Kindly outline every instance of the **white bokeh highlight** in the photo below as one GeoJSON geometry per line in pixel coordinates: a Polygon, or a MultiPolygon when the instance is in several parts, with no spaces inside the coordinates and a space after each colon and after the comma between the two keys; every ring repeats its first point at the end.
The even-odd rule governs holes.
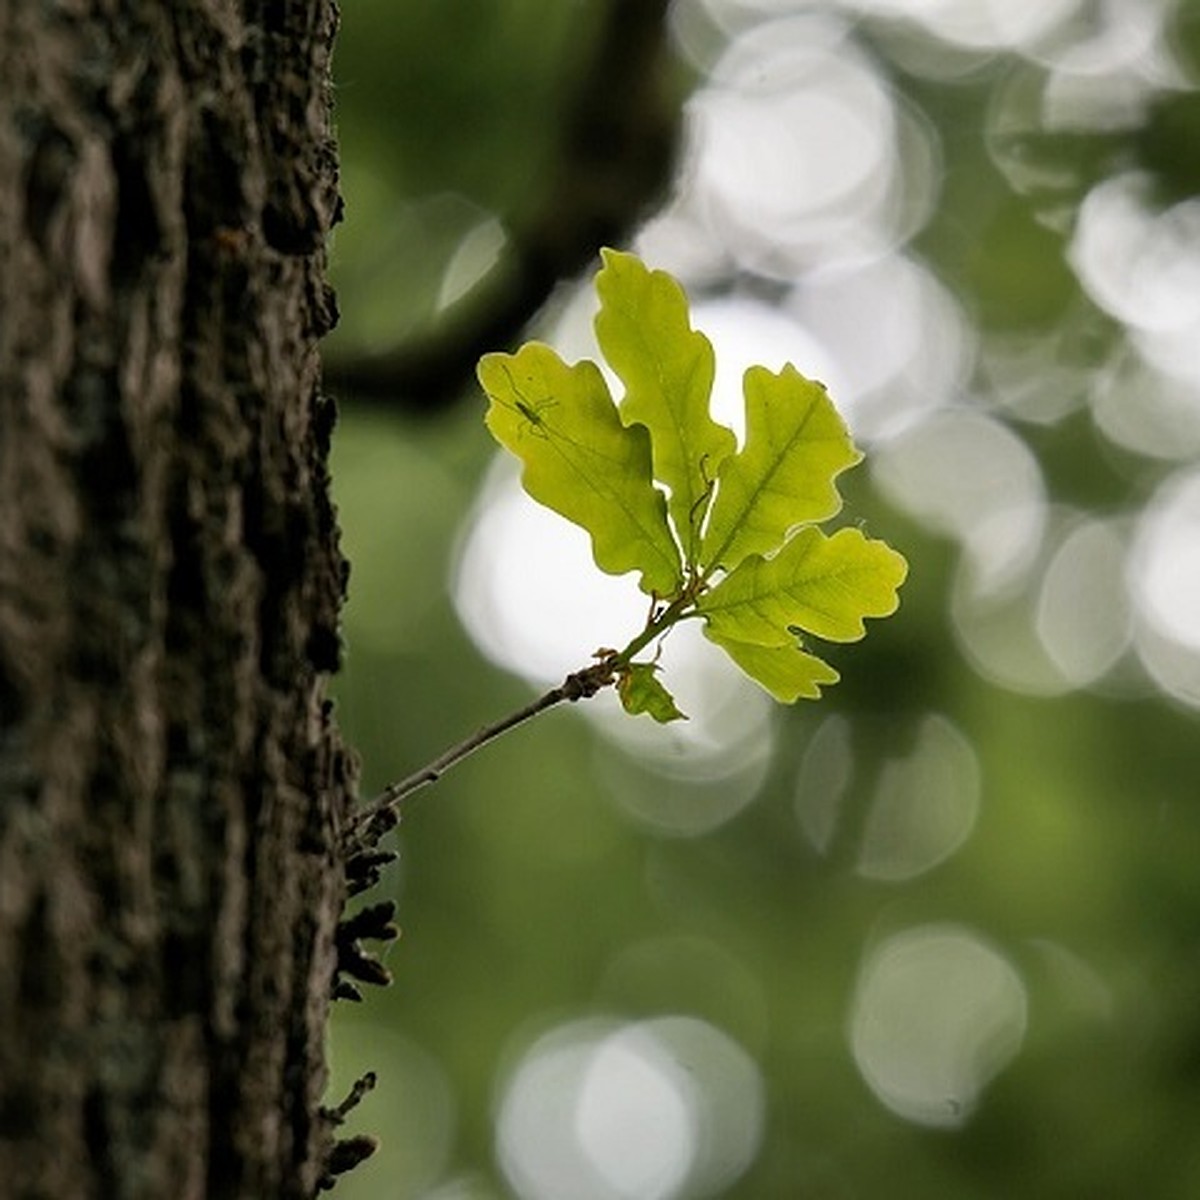
{"type": "Polygon", "coordinates": [[[586,665],[587,657],[598,648],[631,639],[643,625],[650,601],[638,589],[633,576],[616,577],[599,572],[592,558],[588,534],[532,499],[519,488],[517,463],[506,455],[497,455],[483,485],[462,539],[452,586],[458,616],[478,646],[493,661],[539,687],[556,685],[571,671],[586,665]]]}
{"type": "Polygon", "coordinates": [[[863,829],[857,867],[863,876],[891,883],[905,882],[927,872],[953,855],[966,842],[975,825],[981,801],[981,771],[972,745],[953,722],[939,714],[930,714],[919,723],[911,752],[885,763],[875,787],[863,829]]]}
{"type": "Polygon", "coordinates": [[[847,1030],[854,1059],[867,1086],[886,1107],[904,1119],[927,1127],[956,1128],[969,1120],[986,1086],[1016,1056],[1025,1036],[1028,1005],[1025,984],[1007,958],[972,931],[956,925],[927,925],[896,934],[870,949],[861,967],[847,1030]]]}
{"type": "Polygon", "coordinates": [[[815,264],[879,256],[904,243],[927,219],[935,204],[939,156],[931,126],[897,99],[875,66],[850,35],[849,26],[831,11],[788,14],[734,31],[715,58],[705,38],[693,45],[681,20],[683,51],[697,57],[709,76],[688,105],[688,160],[673,220],[682,218],[740,266],[765,277],[791,280],[815,264]]]}
{"type": "Polygon", "coordinates": [[[759,1069],[743,1049],[717,1028],[692,1016],[668,1016],[630,1023],[596,1020],[574,1022],[559,1026],[527,1047],[501,1086],[496,1124],[497,1153],[501,1168],[520,1200],[677,1200],[714,1194],[737,1179],[753,1161],[761,1139],[764,1116],[764,1092],[759,1069]]]}
{"type": "MultiPolygon", "coordinates": [[[[534,501],[520,489],[515,464],[499,455],[464,530],[451,586],[459,619],[481,651],[491,660],[542,690],[560,683],[568,673],[587,665],[591,654],[602,647],[620,648],[635,636],[645,623],[650,600],[638,590],[634,575],[608,576],[595,566],[585,532],[534,501]]],[[[614,798],[651,826],[685,834],[706,831],[731,817],[752,798],[767,769],[770,746],[770,698],[705,639],[694,621],[672,629],[659,645],[659,664],[668,687],[689,719],[662,726],[645,717],[634,719],[624,714],[610,692],[604,692],[578,708],[605,736],[672,781],[714,784],[710,803],[677,803],[670,788],[657,795],[612,778],[614,798]]]]}
{"type": "Polygon", "coordinates": [[[1099,683],[1121,658],[1130,644],[1132,628],[1132,603],[1126,583],[1127,535],[1124,522],[1114,519],[1079,518],[1063,532],[1042,575],[1036,604],[1035,625],[1040,642],[1065,683],[1079,689],[1099,683]]]}
{"type": "Polygon", "coordinates": [[[1153,333],[1196,329],[1200,316],[1200,201],[1190,199],[1157,212],[1152,204],[1154,181],[1149,175],[1133,172],[1112,177],[1096,186],[1083,201],[1068,257],[1094,302],[1129,328],[1153,333]]]}
{"type": "Polygon", "coordinates": [[[854,746],[852,722],[838,713],[825,717],[809,737],[796,778],[793,807],[803,838],[821,855],[831,855],[837,839],[854,839],[847,847],[856,871],[866,879],[893,884],[908,882],[930,871],[953,856],[966,842],[974,830],[982,800],[982,772],[972,743],[955,723],[941,713],[928,713],[915,721],[905,750],[876,765],[854,746]]]}
{"type": "Polygon", "coordinates": [[[1159,489],[1140,519],[1130,562],[1130,582],[1134,594],[1137,622],[1135,637],[1139,657],[1156,683],[1171,696],[1193,707],[1200,707],[1200,471],[1184,470],[1169,478],[1159,489]]]}
{"type": "Polygon", "coordinates": [[[937,413],[880,448],[873,461],[873,476],[886,496],[934,531],[951,537],[959,544],[969,568],[972,586],[982,592],[996,592],[1025,570],[1040,548],[1046,515],[1045,491],[1040,467],[1024,441],[1004,424],[985,414],[962,407],[937,413]]]}

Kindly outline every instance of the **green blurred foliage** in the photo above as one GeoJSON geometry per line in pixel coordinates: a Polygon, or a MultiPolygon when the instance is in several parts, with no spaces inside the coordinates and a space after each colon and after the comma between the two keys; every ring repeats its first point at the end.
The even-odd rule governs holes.
{"type": "Polygon", "coordinates": [[[562,133],[548,117],[560,110],[588,43],[597,3],[547,4],[540,0],[453,0],[449,4],[425,0],[399,5],[383,0],[352,0],[344,6],[337,51],[335,113],[348,218],[335,234],[333,260],[342,296],[353,299],[331,343],[332,351],[412,339],[435,320],[437,287],[450,255],[469,231],[494,213],[519,220],[535,207],[562,133]]]}
{"type": "MultiPolygon", "coordinates": [[[[1127,673],[1093,689],[1032,696],[988,680],[959,648],[951,604],[960,552],[880,495],[869,463],[846,478],[847,509],[904,552],[912,567],[899,613],[836,658],[844,680],[820,702],[773,712],[773,756],[757,797],[729,821],[693,838],[658,831],[612,799],[616,791],[688,794],[688,785],[617,749],[575,711],[557,710],[495,743],[417,796],[397,835],[402,857],[381,888],[398,899],[404,937],[387,956],[396,986],[336,1010],[332,1041],[335,1100],[369,1067],[382,1078],[351,1123],[384,1139],[379,1155],[337,1186],[347,1200],[386,1196],[457,1200],[520,1196],[498,1166],[494,1120],[509,1071],[537,1033],[590,1014],[627,1020],[679,1013],[700,1017],[741,1045],[762,1070],[767,1119],[754,1162],[720,1194],[743,1197],[1189,1197],[1200,1194],[1200,1155],[1192,1129],[1200,1092],[1200,825],[1196,712],[1127,673]],[[903,930],[946,924],[972,931],[1015,969],[1028,1001],[1022,1040],[962,1123],[925,1127],[886,1108],[856,1068],[849,1032],[862,965],[872,950],[903,930]],[[941,863],[902,881],[867,877],[858,868],[882,773],[916,747],[927,714],[944,714],[974,750],[980,776],[979,816],[967,840],[941,863]],[[798,832],[797,783],[819,734],[844,717],[853,766],[823,851],[798,832]]],[[[551,0],[402,5],[346,0],[339,51],[337,104],[349,217],[334,250],[346,346],[412,337],[430,317],[446,263],[464,234],[490,214],[509,221],[533,205],[561,133],[554,123],[564,87],[586,58],[602,5],[551,0]]],[[[457,621],[449,594],[461,535],[492,455],[479,395],[423,422],[344,399],[333,472],[352,576],[345,630],[349,665],[337,685],[340,721],[362,755],[365,795],[414,769],[460,737],[530,699],[530,687],[484,660],[457,621]]],[[[1164,204],[1195,194],[1200,108],[1187,88],[1158,96],[1136,128],[1026,138],[1020,154],[1058,180],[1052,188],[1014,189],[985,148],[988,106],[1030,66],[1003,53],[937,80],[909,75],[884,35],[873,49],[894,84],[937,128],[944,160],[939,203],[915,244],[989,338],[1058,336],[1060,358],[1086,379],[1114,356],[1122,330],[1087,300],[1068,261],[1069,225],[1047,216],[1073,207],[1119,163],[1150,169],[1164,204]]],[[[1078,404],[1057,421],[1003,417],[1035,454],[1051,501],[1093,516],[1136,515],[1169,466],[1106,440],[1078,404]]],[[[1197,59],[1197,5],[1178,6],[1178,53],[1197,59]]]]}

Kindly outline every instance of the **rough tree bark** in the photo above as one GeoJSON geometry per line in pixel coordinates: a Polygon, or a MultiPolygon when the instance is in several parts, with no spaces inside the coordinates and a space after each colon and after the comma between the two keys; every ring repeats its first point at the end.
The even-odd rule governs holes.
{"type": "Polygon", "coordinates": [[[338,208],[326,78],[335,15],[331,0],[0,0],[0,1193],[13,1197],[310,1197],[328,1163],[332,1123],[319,1107],[324,1080],[323,1042],[345,884],[337,842],[353,774],[322,697],[323,678],[338,662],[337,620],[345,576],[325,474],[333,407],[321,394],[315,345],[336,317],[324,276],[324,241],[338,208]]]}

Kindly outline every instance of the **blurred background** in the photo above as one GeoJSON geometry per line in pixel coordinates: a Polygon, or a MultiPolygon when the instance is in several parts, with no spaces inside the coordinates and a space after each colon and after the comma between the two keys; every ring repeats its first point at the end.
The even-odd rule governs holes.
{"type": "Polygon", "coordinates": [[[380,1080],[349,1126],[382,1136],[379,1154],[337,1186],[344,1200],[671,1200],[695,1197],[1196,1197],[1200,1191],[1200,223],[1200,2],[1179,0],[344,0],[335,92],[348,216],[333,247],[342,323],[327,347],[328,384],[342,402],[333,470],[352,575],[338,710],[372,793],[636,633],[645,611],[634,581],[597,573],[582,533],[526,502],[483,427],[475,358],[537,335],[572,359],[590,355],[596,247],[615,243],[680,277],[718,356],[717,412],[737,424],[743,366],[789,362],[828,383],[868,460],[844,479],[846,517],[902,549],[911,565],[899,613],[828,656],[844,677],[821,701],[782,709],[680,630],[667,641],[666,678],[691,721],[666,728],[615,714],[609,697],[552,712],[487,748],[415,798],[396,837],[401,856],[379,890],[398,901],[404,936],[386,957],[396,985],[335,1010],[332,1098],[369,1068],[380,1080]]]}

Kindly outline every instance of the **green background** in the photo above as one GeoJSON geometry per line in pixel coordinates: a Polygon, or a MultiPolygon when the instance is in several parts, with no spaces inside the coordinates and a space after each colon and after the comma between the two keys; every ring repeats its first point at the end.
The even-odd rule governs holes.
{"type": "MultiPolygon", "coordinates": [[[[841,53],[865,63],[937,150],[908,183],[936,197],[899,244],[953,295],[977,351],[960,381],[907,420],[863,439],[869,460],[846,480],[849,516],[904,551],[911,566],[900,612],[835,657],[844,680],[821,701],[771,712],[772,757],[753,799],[723,824],[690,836],[631,815],[667,793],[682,807],[722,784],[666,777],[575,711],[556,710],[486,749],[416,798],[396,838],[401,857],[378,891],[397,900],[404,937],[385,954],[396,983],[334,1013],[332,1102],[367,1068],[381,1080],[349,1124],[383,1139],[376,1157],[337,1185],[339,1196],[469,1200],[515,1196],[963,1197],[1194,1196],[1200,1193],[1200,806],[1199,698],[1154,682],[1133,640],[1093,680],[1022,683],[1023,642],[999,632],[982,668],[955,606],[972,587],[965,563],[990,541],[970,526],[971,492],[944,459],[916,457],[959,488],[927,502],[894,484],[926,421],[954,415],[1011,433],[1038,469],[1049,530],[1041,556],[1012,587],[1038,601],[1054,538],[1101,520],[1129,561],[1106,590],[1070,589],[1083,625],[1129,607],[1139,627],[1137,532],[1172,480],[1194,479],[1197,382],[1182,379],[1167,410],[1127,369],[1139,333],[1088,290],[1072,251],[1084,207],[1106,181],[1139,173],[1149,213],[1190,212],[1200,164],[1200,19],[1196,5],[1142,3],[1163,18],[1161,41],[1134,61],[1138,98],[1092,120],[1053,121],[1048,81],[1091,80],[1102,100],[1128,86],[1130,66],[1057,72],[1068,47],[1091,44],[1096,6],[1064,4],[1061,24],[1018,46],[956,40],[953,28],[902,18],[932,5],[677,4],[671,84],[693,123],[722,52],[748,34],[747,54],[772,43],[770,23],[802,15],[840,22],[841,53]],[[497,1121],[539,1037],[554,1030],[587,1046],[640,1020],[689,1017],[751,1067],[757,1090],[727,1093],[754,1129],[726,1169],[696,1166],[686,1182],[609,1170],[549,1190],[516,1173],[498,1145],[497,1121]],[[883,1094],[862,1069],[861,1030],[873,972],[920,943],[945,970],[944,987],[882,990],[882,1055],[903,1060],[918,1092],[949,1062],[977,1087],[925,1112],[883,1094]],[[903,858],[904,812],[879,825],[886,780],[912,802],[964,786],[978,801],[967,835],[925,870],[870,870],[868,853],[903,858]],[[826,838],[806,834],[801,813],[827,813],[826,838]],[[1146,65],[1169,54],[1175,74],[1146,65]]],[[[417,345],[437,327],[438,292],[461,239],[484,221],[516,226],[534,210],[561,143],[564,98],[587,65],[605,5],[548,0],[439,3],[344,0],[335,96],[348,212],[332,254],[343,320],[328,349],[331,362],[390,345],[417,345]]],[[[371,793],[536,694],[532,685],[491,665],[459,624],[449,592],[462,539],[495,449],[482,425],[483,396],[472,390],[419,417],[403,401],[342,395],[333,476],[352,573],[337,710],[371,793]]],[[[773,298],[840,260],[829,250],[759,273],[733,234],[755,220],[708,208],[693,289],[773,298]]],[[[692,1137],[718,1148],[738,1123],[720,1104],[724,1066],[699,1051],[691,1083],[633,1073],[627,1111],[656,1113],[653,1086],[717,1095],[692,1137]]],[[[542,1139],[572,1138],[587,1122],[559,1115],[542,1139]]],[[[1181,571],[1175,585],[1200,613],[1196,578],[1181,571]]],[[[795,184],[820,187],[820,163],[795,184]]],[[[880,336],[864,316],[857,337],[880,336]]]]}

